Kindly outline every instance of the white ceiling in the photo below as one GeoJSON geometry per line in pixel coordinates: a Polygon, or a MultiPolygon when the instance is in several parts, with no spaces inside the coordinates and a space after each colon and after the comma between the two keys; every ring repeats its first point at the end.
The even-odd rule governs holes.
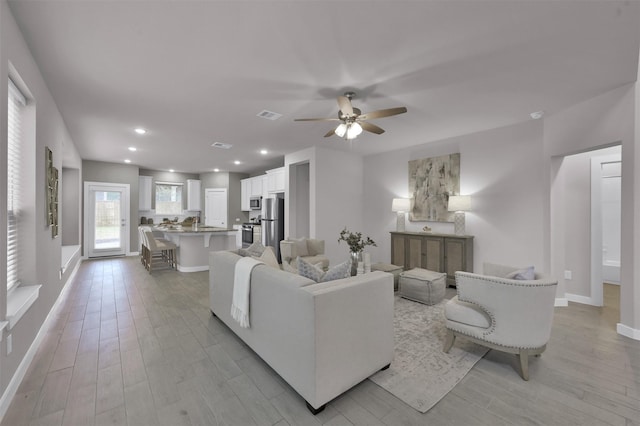
{"type": "Polygon", "coordinates": [[[306,1],[13,1],[9,4],[55,99],[82,158],[120,163],[127,157],[142,168],[188,172],[227,171],[254,172],[282,164],[282,155],[316,145],[368,155],[524,121],[532,111],[544,110],[548,115],[605,91],[636,80],[640,34],[640,3],[633,1],[306,1]],[[383,136],[365,133],[351,143],[336,137],[322,137],[334,124],[294,122],[293,118],[337,116],[336,96],[348,89],[358,92],[353,104],[364,112],[405,105],[409,113],[373,121],[387,131],[383,136]],[[275,122],[255,116],[264,108],[284,115],[275,122]],[[217,141],[234,145],[230,151],[215,149],[209,146],[217,141]],[[132,133],[137,125],[149,130],[143,137],[132,133]],[[270,150],[266,157],[257,152],[262,148],[270,150]],[[128,146],[137,146],[138,152],[128,152],[128,146]]]}

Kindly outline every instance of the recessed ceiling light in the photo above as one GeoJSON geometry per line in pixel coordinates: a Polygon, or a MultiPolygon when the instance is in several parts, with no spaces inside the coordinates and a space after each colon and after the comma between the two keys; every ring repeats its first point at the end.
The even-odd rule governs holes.
{"type": "Polygon", "coordinates": [[[261,151],[260,149],[260,154],[264,155],[268,154],[268,151],[266,149],[262,149],[261,151]]]}
{"type": "Polygon", "coordinates": [[[169,172],[173,173],[176,171],[173,169],[169,169],[169,172]]]}
{"type": "Polygon", "coordinates": [[[135,130],[134,130],[137,134],[142,135],[146,133],[147,131],[143,128],[135,128],[135,130]]]}
{"type": "Polygon", "coordinates": [[[544,115],[544,111],[538,111],[530,113],[530,117],[533,119],[539,119],[543,117],[544,115]]]}
{"type": "Polygon", "coordinates": [[[137,148],[135,147],[128,147],[128,150],[133,152],[137,151],[137,148]]]}
{"type": "Polygon", "coordinates": [[[235,159],[234,164],[237,165],[241,164],[241,162],[237,160],[236,161],[235,159]]]}
{"type": "Polygon", "coordinates": [[[217,168],[214,168],[213,170],[214,172],[218,172],[221,170],[217,168]]]}
{"type": "Polygon", "coordinates": [[[131,160],[129,159],[125,159],[124,162],[127,163],[131,163],[131,160]]]}

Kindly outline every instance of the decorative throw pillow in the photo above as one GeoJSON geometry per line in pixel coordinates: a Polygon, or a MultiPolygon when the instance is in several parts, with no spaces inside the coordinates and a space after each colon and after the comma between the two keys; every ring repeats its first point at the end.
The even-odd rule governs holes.
{"type": "Polygon", "coordinates": [[[331,268],[326,272],[322,270],[321,264],[314,265],[299,257],[297,258],[298,274],[317,282],[325,282],[349,277],[351,269],[351,260],[348,260],[331,268]]]}
{"type": "Polygon", "coordinates": [[[266,247],[260,242],[258,241],[251,244],[248,248],[247,246],[246,250],[251,256],[255,256],[258,257],[262,255],[266,247]]]}
{"type": "Polygon", "coordinates": [[[309,256],[309,253],[307,245],[307,239],[305,238],[299,238],[301,239],[296,239],[292,240],[295,244],[297,255],[298,256],[304,257],[309,256]]]}
{"type": "Polygon", "coordinates": [[[340,279],[349,277],[351,273],[351,261],[350,259],[333,267],[328,270],[322,277],[321,282],[325,282],[340,279]]]}
{"type": "Polygon", "coordinates": [[[312,280],[316,282],[320,282],[324,274],[323,270],[310,263],[306,261],[303,258],[299,257],[297,259],[297,270],[299,275],[303,276],[312,280]]]}
{"type": "Polygon", "coordinates": [[[510,279],[519,280],[535,280],[535,275],[534,266],[530,266],[530,267],[514,271],[507,275],[506,278],[510,279]]]}
{"type": "Polygon", "coordinates": [[[265,247],[265,248],[261,256],[251,256],[255,259],[263,262],[267,265],[277,269],[280,269],[278,262],[272,247],[265,247]]]}
{"type": "Polygon", "coordinates": [[[282,270],[290,273],[297,274],[298,274],[298,271],[296,267],[292,266],[289,262],[283,261],[282,266],[282,270]]]}
{"type": "Polygon", "coordinates": [[[251,256],[250,252],[248,250],[241,248],[237,250],[237,254],[240,256],[244,257],[251,256]]]}

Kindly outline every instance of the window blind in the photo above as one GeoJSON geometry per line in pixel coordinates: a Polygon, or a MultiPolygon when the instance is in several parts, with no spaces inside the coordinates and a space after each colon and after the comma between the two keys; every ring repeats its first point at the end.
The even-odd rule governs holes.
{"type": "Polygon", "coordinates": [[[20,231],[21,201],[22,197],[21,184],[21,172],[22,118],[26,104],[26,100],[24,96],[10,79],[8,85],[8,144],[7,167],[7,247],[7,287],[9,291],[18,285],[21,274],[20,263],[21,256],[20,231]]]}

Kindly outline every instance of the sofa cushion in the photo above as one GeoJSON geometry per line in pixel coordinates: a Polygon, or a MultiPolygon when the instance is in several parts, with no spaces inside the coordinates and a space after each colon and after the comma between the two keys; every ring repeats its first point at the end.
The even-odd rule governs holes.
{"type": "Polygon", "coordinates": [[[324,240],[312,239],[307,239],[307,242],[308,256],[314,256],[322,254],[324,254],[324,240]]]}
{"type": "Polygon", "coordinates": [[[301,239],[296,239],[290,240],[295,243],[296,248],[296,252],[298,256],[305,257],[309,255],[309,253],[307,243],[307,239],[305,238],[299,238],[301,239]]]}
{"type": "Polygon", "coordinates": [[[257,241],[256,241],[244,250],[251,256],[258,256],[258,257],[262,255],[266,248],[261,242],[257,241]]]}
{"type": "Polygon", "coordinates": [[[461,301],[455,296],[450,301],[445,304],[444,314],[446,319],[452,321],[468,325],[488,329],[491,325],[491,319],[487,313],[478,306],[473,304],[461,301]]]}
{"type": "Polygon", "coordinates": [[[327,270],[329,266],[329,259],[324,255],[318,255],[316,256],[308,256],[304,258],[306,261],[310,263],[319,267],[324,270],[327,270]]]}
{"type": "Polygon", "coordinates": [[[349,277],[351,270],[351,259],[337,265],[325,272],[319,265],[314,265],[304,258],[299,257],[297,258],[298,272],[299,274],[305,277],[313,280],[317,282],[325,282],[349,277]]]}
{"type": "Polygon", "coordinates": [[[258,256],[251,256],[255,259],[261,261],[267,265],[280,270],[280,266],[278,262],[272,247],[265,247],[264,252],[263,250],[262,255],[258,256]]]}
{"type": "Polygon", "coordinates": [[[350,276],[351,272],[351,261],[350,259],[337,265],[329,269],[322,277],[321,282],[333,281],[334,280],[346,278],[350,276]]]}
{"type": "Polygon", "coordinates": [[[505,278],[509,279],[522,280],[535,280],[535,275],[534,266],[530,266],[530,267],[517,270],[507,274],[505,278]]]}
{"type": "Polygon", "coordinates": [[[282,266],[282,270],[290,273],[297,274],[298,274],[298,272],[297,267],[294,266],[290,263],[284,260],[283,259],[282,266]]]}
{"type": "Polygon", "coordinates": [[[297,264],[297,268],[298,274],[302,276],[312,280],[316,282],[320,282],[324,273],[324,271],[300,257],[298,257],[296,262],[297,264]]]}

